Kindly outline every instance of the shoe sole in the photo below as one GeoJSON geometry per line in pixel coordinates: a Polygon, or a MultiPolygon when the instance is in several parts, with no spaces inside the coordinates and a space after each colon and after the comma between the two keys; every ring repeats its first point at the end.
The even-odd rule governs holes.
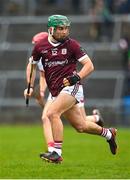
{"type": "Polygon", "coordinates": [[[50,160],[44,157],[42,157],[40,158],[46,162],[50,163],[61,164],[63,160],[58,161],[60,160],[56,161],[50,160]]]}

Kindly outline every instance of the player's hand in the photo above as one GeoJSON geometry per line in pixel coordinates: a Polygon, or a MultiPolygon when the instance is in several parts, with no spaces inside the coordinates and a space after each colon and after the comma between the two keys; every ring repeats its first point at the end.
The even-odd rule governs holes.
{"type": "Polygon", "coordinates": [[[73,74],[75,75],[69,76],[63,79],[63,83],[65,87],[67,86],[71,86],[74,85],[81,80],[80,76],[77,74],[73,74]]]}
{"type": "Polygon", "coordinates": [[[27,90],[28,92],[28,88],[27,87],[24,91],[24,96],[26,100],[27,97],[31,97],[33,92],[33,88],[30,88],[30,92],[28,94],[27,90]]]}

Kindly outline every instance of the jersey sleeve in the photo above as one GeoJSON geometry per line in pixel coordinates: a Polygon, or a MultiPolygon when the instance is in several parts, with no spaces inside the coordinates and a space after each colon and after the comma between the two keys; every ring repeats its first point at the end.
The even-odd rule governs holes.
{"type": "Polygon", "coordinates": [[[37,64],[40,60],[41,58],[41,54],[39,50],[39,46],[37,45],[35,45],[32,51],[31,57],[29,58],[29,62],[33,64],[37,64]]]}
{"type": "Polygon", "coordinates": [[[71,45],[75,58],[80,62],[86,58],[88,58],[87,52],[86,51],[77,41],[73,40],[71,44],[71,45]]]}

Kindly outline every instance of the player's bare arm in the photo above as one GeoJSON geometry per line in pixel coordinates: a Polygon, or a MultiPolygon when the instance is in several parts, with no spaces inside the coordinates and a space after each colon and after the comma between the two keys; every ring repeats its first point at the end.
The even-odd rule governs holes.
{"type": "Polygon", "coordinates": [[[81,71],[77,73],[80,77],[82,79],[86,77],[91,73],[94,71],[94,67],[92,62],[89,58],[85,58],[85,59],[81,61],[81,63],[83,66],[81,70],[79,70],[81,71]]]}
{"type": "Polygon", "coordinates": [[[88,56],[86,59],[85,57],[85,59],[81,61],[82,66],[83,65],[82,69],[78,73],[68,77],[64,78],[63,82],[64,86],[70,86],[75,84],[81,80],[82,79],[88,76],[94,69],[93,63],[92,62],[88,56]]]}
{"type": "Polygon", "coordinates": [[[34,84],[36,73],[36,64],[32,64],[29,62],[26,69],[26,73],[27,85],[27,87],[30,82],[30,90],[28,94],[27,89],[24,90],[24,94],[25,98],[28,97],[32,96],[34,84]],[[32,69],[32,74],[31,81],[30,81],[31,67],[32,69]]]}

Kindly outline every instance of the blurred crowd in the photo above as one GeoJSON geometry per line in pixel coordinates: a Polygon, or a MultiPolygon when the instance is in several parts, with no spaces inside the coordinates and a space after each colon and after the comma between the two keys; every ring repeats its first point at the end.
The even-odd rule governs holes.
{"type": "Polygon", "coordinates": [[[27,0],[29,1],[23,0],[1,0],[0,13],[0,15],[6,16],[17,15],[46,15],[50,14],[50,12],[52,9],[54,13],[69,14],[87,14],[100,15],[109,16],[109,14],[129,14],[130,12],[130,0],[27,0]]]}
{"type": "Polygon", "coordinates": [[[91,6],[90,11],[95,15],[100,15],[109,16],[110,13],[110,15],[115,14],[129,14],[130,12],[130,0],[92,0],[91,2],[91,6]]]}

